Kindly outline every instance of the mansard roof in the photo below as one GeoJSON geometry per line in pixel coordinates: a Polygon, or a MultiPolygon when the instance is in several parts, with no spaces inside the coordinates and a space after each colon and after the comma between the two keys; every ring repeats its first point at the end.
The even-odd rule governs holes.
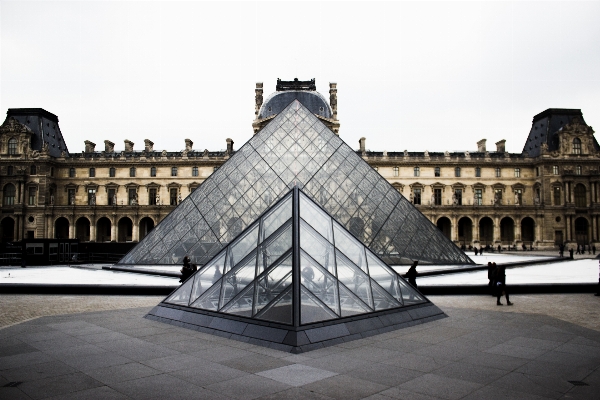
{"type": "Polygon", "coordinates": [[[7,111],[7,120],[12,117],[22,124],[28,127],[33,133],[31,140],[31,144],[32,150],[36,150],[41,151],[44,142],[48,143],[48,149],[50,156],[56,157],[60,156],[63,151],[68,155],[68,148],[59,127],[58,118],[55,114],[49,112],[41,108],[12,108],[7,111]]]}

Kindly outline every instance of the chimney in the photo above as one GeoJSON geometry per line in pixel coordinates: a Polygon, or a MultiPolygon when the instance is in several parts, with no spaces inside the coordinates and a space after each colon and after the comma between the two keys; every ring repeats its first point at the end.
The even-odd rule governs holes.
{"type": "Polygon", "coordinates": [[[486,151],[486,143],[487,139],[483,139],[477,142],[478,153],[479,152],[485,153],[486,151]]]}
{"type": "Polygon", "coordinates": [[[115,144],[112,142],[108,140],[106,140],[104,141],[105,145],[105,152],[108,153],[112,153],[114,152],[114,148],[115,144]]]}
{"type": "Polygon", "coordinates": [[[191,152],[193,144],[192,140],[188,139],[185,139],[185,150],[189,152],[190,150],[191,152]]]}
{"type": "Polygon", "coordinates": [[[255,96],[255,114],[257,119],[258,117],[259,112],[261,105],[262,107],[263,99],[263,84],[262,82],[258,82],[256,83],[255,96]]]}
{"type": "Polygon", "coordinates": [[[504,153],[505,151],[505,145],[506,139],[505,141],[504,139],[497,142],[496,141],[497,151],[499,153],[504,153]]]}
{"type": "Polygon", "coordinates": [[[366,150],[366,139],[365,137],[361,137],[359,140],[359,149],[362,154],[364,154],[366,150]]]}
{"type": "Polygon", "coordinates": [[[95,148],[96,144],[88,140],[87,140],[83,143],[85,143],[85,153],[91,153],[95,152],[95,148]]]}
{"type": "Polygon", "coordinates": [[[227,147],[227,154],[231,155],[233,152],[233,147],[234,141],[232,139],[228,138],[226,139],[227,147]]]}
{"type": "Polygon", "coordinates": [[[125,152],[133,152],[134,143],[127,139],[124,140],[125,148],[125,152]]]}
{"type": "Polygon", "coordinates": [[[330,87],[330,91],[329,89],[330,97],[330,105],[332,110],[333,116],[332,114],[332,119],[337,120],[337,83],[332,82],[331,81],[329,85],[330,87]]]}
{"type": "MultiPolygon", "coordinates": [[[[150,140],[149,139],[145,139],[144,141],[145,145],[145,152],[149,153],[154,151],[153,148],[154,143],[150,140]]],[[[132,146],[133,148],[133,144],[132,142],[132,146]]]]}

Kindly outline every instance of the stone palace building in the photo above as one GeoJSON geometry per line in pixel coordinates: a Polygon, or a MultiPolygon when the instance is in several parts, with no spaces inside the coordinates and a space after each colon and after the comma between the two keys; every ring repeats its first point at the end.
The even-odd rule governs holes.
{"type": "MultiPolygon", "coordinates": [[[[361,138],[357,153],[406,197],[449,238],[460,246],[486,246],[552,248],[561,243],[599,244],[600,184],[600,147],[579,109],[548,109],[535,116],[521,153],[506,153],[504,140],[497,141],[495,149],[488,149],[485,138],[479,141],[475,150],[462,152],[366,151],[366,138],[361,138]]],[[[233,139],[226,139],[226,151],[194,150],[192,140],[186,138],[184,151],[155,150],[151,139],[146,139],[142,148],[134,149],[134,143],[124,139],[125,151],[115,151],[115,144],[105,139],[103,149],[97,149],[96,144],[88,140],[80,153],[69,152],[55,115],[43,109],[8,109],[6,119],[0,128],[0,235],[3,242],[37,238],[77,239],[81,242],[136,242],[140,240],[235,152],[233,139]]],[[[298,99],[335,133],[339,134],[340,124],[337,117],[337,85],[330,82],[329,101],[317,91],[313,81],[278,81],[277,90],[263,101],[263,83],[257,83],[255,91],[255,120],[251,123],[255,133],[259,131],[294,99],[298,99]]]]}

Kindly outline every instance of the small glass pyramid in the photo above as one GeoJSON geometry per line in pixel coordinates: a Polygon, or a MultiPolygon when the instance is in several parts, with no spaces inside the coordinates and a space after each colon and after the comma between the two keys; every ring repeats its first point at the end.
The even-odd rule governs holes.
{"type": "Polygon", "coordinates": [[[298,326],[429,302],[298,188],[294,188],[245,230],[240,235],[164,301],[164,303],[288,325],[298,326]]]}
{"type": "MultiPolygon", "coordinates": [[[[270,207],[289,192],[289,188],[297,184],[342,227],[350,232],[360,243],[389,264],[406,264],[415,258],[424,264],[473,264],[471,260],[405,198],[334,133],[298,101],[294,101],[245,144],[226,162],[193,192],[151,232],[121,260],[118,264],[180,264],[187,254],[195,264],[204,265],[227,246],[270,207]]],[[[369,260],[358,260],[353,252],[346,255],[349,261],[356,262],[364,272],[369,260]]],[[[260,232],[261,238],[248,238],[255,246],[276,232],[260,232]]],[[[313,226],[312,229],[325,238],[327,233],[313,226]]],[[[259,253],[255,257],[265,263],[264,257],[273,258],[259,253]]],[[[335,275],[328,266],[319,264],[329,273],[335,275]]],[[[316,301],[308,295],[306,302],[316,301]]],[[[255,299],[263,294],[254,292],[255,299]]],[[[217,307],[224,306],[219,298],[217,307]]],[[[369,307],[375,306],[366,302],[369,307]]]]}

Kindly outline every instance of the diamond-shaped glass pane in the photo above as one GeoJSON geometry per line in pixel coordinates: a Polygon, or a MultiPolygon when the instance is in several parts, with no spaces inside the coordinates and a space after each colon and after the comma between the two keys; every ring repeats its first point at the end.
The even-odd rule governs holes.
{"type": "Polygon", "coordinates": [[[270,271],[257,279],[257,287],[255,293],[256,297],[254,303],[256,313],[260,312],[263,308],[285,290],[292,282],[292,257],[290,255],[270,271]]]}
{"type": "Polygon", "coordinates": [[[301,317],[301,324],[308,324],[331,319],[339,317],[325,305],[319,301],[317,297],[315,296],[308,290],[305,287],[301,286],[300,303],[301,301],[301,309],[300,313],[301,317]]]}
{"type": "Polygon", "coordinates": [[[276,322],[284,324],[293,324],[293,305],[292,288],[288,286],[288,289],[281,293],[278,298],[274,299],[271,303],[264,308],[260,314],[256,316],[256,318],[273,322],[276,322]]]}

